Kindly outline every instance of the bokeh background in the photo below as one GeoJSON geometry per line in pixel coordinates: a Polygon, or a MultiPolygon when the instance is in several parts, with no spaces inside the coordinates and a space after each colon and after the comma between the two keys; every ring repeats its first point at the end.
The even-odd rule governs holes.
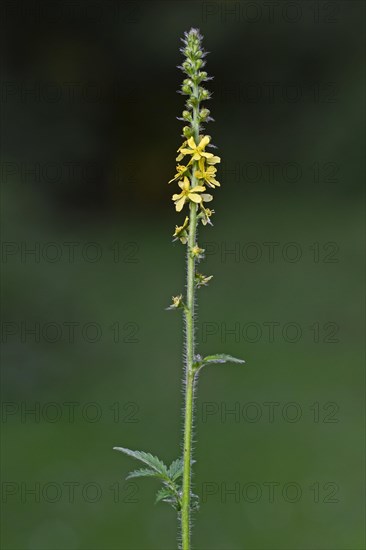
{"type": "Polygon", "coordinates": [[[205,35],[212,99],[209,105],[216,122],[207,128],[223,159],[220,169],[221,189],[215,192],[215,227],[202,229],[200,239],[208,254],[201,271],[214,276],[211,286],[200,290],[198,340],[201,353],[227,352],[246,359],[246,366],[216,366],[201,373],[197,402],[195,492],[201,496],[201,508],[195,519],[194,547],[201,550],[357,550],[365,547],[363,496],[363,360],[362,249],[364,122],[364,5],[363,1],[113,2],[3,2],[2,37],[7,53],[2,72],[3,309],[2,342],[2,549],[7,550],[171,550],[176,547],[176,513],[165,505],[154,506],[155,480],[124,481],[134,463],[111,449],[116,445],[152,451],[168,462],[178,457],[181,437],[182,321],[178,313],[164,311],[172,296],[184,290],[184,248],[171,241],[172,230],[184,217],[174,212],[168,180],[174,172],[175,152],[180,143],[183,97],[176,93],[182,77],[176,66],[181,62],[179,38],[193,25],[205,35]]]}

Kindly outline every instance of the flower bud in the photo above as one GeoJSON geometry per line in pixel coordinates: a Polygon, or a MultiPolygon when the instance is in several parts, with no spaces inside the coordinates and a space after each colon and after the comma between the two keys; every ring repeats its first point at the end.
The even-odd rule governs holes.
{"type": "Polygon", "coordinates": [[[208,90],[202,87],[200,87],[199,90],[199,98],[201,101],[206,100],[210,98],[210,94],[208,90]]]}
{"type": "Polygon", "coordinates": [[[192,108],[198,106],[198,104],[199,100],[194,96],[192,96],[187,100],[186,105],[190,108],[192,108]]]}
{"type": "Polygon", "coordinates": [[[208,115],[209,117],[210,111],[210,110],[205,108],[203,109],[201,109],[199,113],[200,120],[203,121],[207,120],[208,115]]]}
{"type": "Polygon", "coordinates": [[[186,125],[183,129],[183,135],[187,138],[188,138],[192,137],[193,133],[193,131],[191,127],[187,126],[186,125]]]}
{"type": "Polygon", "coordinates": [[[187,58],[187,60],[183,62],[182,67],[183,70],[186,74],[191,75],[194,73],[194,67],[191,62],[187,58]]]}
{"type": "Polygon", "coordinates": [[[183,119],[189,122],[193,121],[192,120],[192,116],[190,111],[186,110],[184,110],[182,114],[183,119]]]}

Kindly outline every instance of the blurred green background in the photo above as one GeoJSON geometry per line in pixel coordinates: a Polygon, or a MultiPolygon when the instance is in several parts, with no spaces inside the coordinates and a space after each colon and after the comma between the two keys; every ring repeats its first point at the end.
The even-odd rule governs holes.
{"type": "Polygon", "coordinates": [[[174,173],[175,151],[180,144],[182,97],[176,93],[182,77],[176,66],[181,62],[179,37],[193,25],[204,33],[213,98],[208,105],[216,122],[207,127],[223,159],[220,169],[222,188],[216,191],[214,228],[203,228],[200,236],[208,254],[201,271],[214,276],[211,286],[200,291],[198,340],[201,353],[227,352],[246,359],[246,366],[216,366],[201,373],[197,403],[194,491],[201,496],[201,508],[195,519],[194,547],[200,550],[358,550],[364,548],[364,418],[362,264],[364,116],[364,3],[356,1],[254,2],[4,2],[2,18],[8,54],[2,73],[3,320],[2,329],[2,549],[7,550],[171,550],[176,547],[176,513],[164,505],[154,506],[155,480],[128,483],[124,480],[134,463],[111,449],[115,445],[147,450],[169,462],[178,456],[182,431],[182,322],[179,314],[165,311],[172,295],[184,290],[184,248],[170,240],[175,225],[184,219],[173,211],[167,182],[174,173]]]}

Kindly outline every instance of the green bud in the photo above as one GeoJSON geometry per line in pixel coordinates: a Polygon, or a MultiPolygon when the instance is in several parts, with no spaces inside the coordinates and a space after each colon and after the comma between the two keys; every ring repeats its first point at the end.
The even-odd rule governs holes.
{"type": "Polygon", "coordinates": [[[186,104],[188,108],[193,108],[198,106],[198,104],[199,100],[194,96],[192,96],[187,100],[186,104]]]}
{"type": "Polygon", "coordinates": [[[192,137],[193,133],[193,131],[191,127],[187,126],[186,125],[183,129],[183,135],[187,138],[188,138],[192,137]]]}
{"type": "Polygon", "coordinates": [[[180,50],[184,56],[181,68],[185,75],[180,90],[186,97],[185,107],[182,116],[183,120],[188,124],[183,129],[183,134],[186,139],[196,136],[202,129],[199,124],[206,124],[209,119],[210,111],[201,105],[202,102],[210,98],[210,93],[200,84],[209,79],[207,72],[203,68],[205,64],[205,57],[206,53],[202,46],[202,37],[198,29],[194,28],[184,34],[184,45],[180,50]]]}
{"type": "Polygon", "coordinates": [[[208,109],[201,109],[199,113],[199,116],[201,120],[202,121],[206,120],[210,113],[210,110],[208,109]]]}
{"type": "Polygon", "coordinates": [[[210,98],[210,94],[208,90],[202,87],[200,87],[199,90],[199,97],[200,101],[202,101],[206,100],[210,98]]]}
{"type": "Polygon", "coordinates": [[[184,110],[186,111],[183,111],[182,115],[183,119],[189,122],[193,121],[192,120],[192,116],[190,111],[184,110]]]}
{"type": "Polygon", "coordinates": [[[189,76],[194,74],[195,69],[191,62],[192,61],[187,60],[183,62],[182,67],[185,73],[189,75],[189,76]]]}

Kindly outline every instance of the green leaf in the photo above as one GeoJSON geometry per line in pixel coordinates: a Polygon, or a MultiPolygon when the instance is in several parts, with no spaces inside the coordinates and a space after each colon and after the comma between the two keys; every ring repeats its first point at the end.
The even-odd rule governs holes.
{"type": "Polygon", "coordinates": [[[181,508],[181,502],[179,494],[180,490],[176,482],[183,474],[183,458],[175,459],[168,468],[159,458],[143,451],[134,451],[120,447],[114,447],[114,449],[146,464],[150,468],[144,468],[138,469],[129,473],[126,479],[141,477],[154,477],[160,479],[164,486],[157,492],[156,502],[163,501],[171,504],[178,512],[181,508]]]}
{"type": "Polygon", "coordinates": [[[193,364],[193,370],[196,372],[206,365],[218,363],[220,364],[228,362],[237,363],[245,363],[245,361],[241,359],[225,354],[216,354],[208,356],[203,358],[199,355],[195,356],[195,361],[193,364]]]}
{"type": "Polygon", "coordinates": [[[157,492],[156,499],[155,503],[162,502],[160,501],[165,502],[171,505],[176,511],[180,511],[181,509],[181,501],[178,495],[173,490],[168,487],[164,486],[157,492]]]}
{"type": "Polygon", "coordinates": [[[203,365],[211,363],[224,363],[228,362],[237,363],[245,363],[245,361],[241,359],[233,357],[233,356],[225,354],[216,354],[214,355],[207,356],[202,359],[202,361],[203,365]]]}
{"type": "Polygon", "coordinates": [[[174,482],[178,480],[183,474],[183,458],[179,458],[172,462],[168,470],[168,474],[170,479],[174,482]]]}
{"type": "Polygon", "coordinates": [[[167,502],[171,503],[173,499],[175,501],[174,495],[168,488],[164,487],[162,487],[157,493],[155,502],[157,503],[161,501],[167,502]]]}
{"type": "Polygon", "coordinates": [[[143,451],[132,451],[132,450],[120,447],[114,447],[113,450],[116,450],[134,458],[142,462],[147,465],[153,470],[157,473],[164,477],[168,477],[168,469],[166,465],[157,457],[143,451]]]}
{"type": "Polygon", "coordinates": [[[126,479],[136,478],[139,477],[154,477],[161,478],[161,474],[153,470],[149,469],[139,469],[129,473],[126,479]]]}

